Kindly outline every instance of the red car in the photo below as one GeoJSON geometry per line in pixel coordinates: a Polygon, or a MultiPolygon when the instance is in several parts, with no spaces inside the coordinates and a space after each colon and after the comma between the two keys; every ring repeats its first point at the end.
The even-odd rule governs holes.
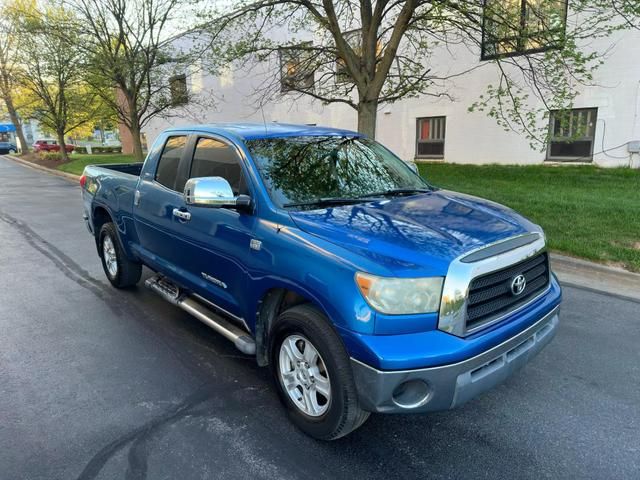
{"type": "MultiPolygon", "coordinates": [[[[33,145],[33,150],[36,152],[56,152],[60,150],[60,146],[56,140],[47,140],[41,139],[43,140],[37,140],[33,145]]],[[[65,144],[65,150],[69,153],[73,151],[75,147],[69,144],[65,144]]]]}

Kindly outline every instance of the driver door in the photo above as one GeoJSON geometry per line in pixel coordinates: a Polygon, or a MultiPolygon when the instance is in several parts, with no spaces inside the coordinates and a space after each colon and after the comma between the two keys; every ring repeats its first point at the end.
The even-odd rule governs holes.
{"type": "MultiPolygon", "coordinates": [[[[248,279],[249,264],[251,257],[250,243],[257,218],[251,213],[231,208],[188,205],[186,209],[190,215],[189,220],[176,224],[179,233],[177,239],[182,258],[181,266],[187,271],[194,284],[194,290],[208,300],[227,312],[239,318],[243,317],[242,302],[248,279]]],[[[193,152],[190,161],[188,178],[221,177],[228,181],[235,196],[250,193],[242,159],[235,146],[224,139],[201,135],[195,138],[193,152]]]]}

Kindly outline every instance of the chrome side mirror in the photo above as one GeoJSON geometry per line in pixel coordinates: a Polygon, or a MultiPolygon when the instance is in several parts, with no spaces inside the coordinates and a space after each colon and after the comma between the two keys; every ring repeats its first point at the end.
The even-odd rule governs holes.
{"type": "Polygon", "coordinates": [[[250,206],[251,201],[249,196],[243,195],[235,196],[228,181],[221,177],[203,177],[190,179],[185,183],[184,196],[186,205],[213,207],[226,207],[231,208],[246,207],[250,206]]]}

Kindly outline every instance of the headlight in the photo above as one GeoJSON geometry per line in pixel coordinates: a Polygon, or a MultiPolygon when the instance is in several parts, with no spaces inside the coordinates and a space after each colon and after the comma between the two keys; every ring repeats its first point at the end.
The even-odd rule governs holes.
{"type": "Polygon", "coordinates": [[[380,277],[363,273],[356,273],[356,282],[362,294],[370,305],[379,312],[387,314],[404,314],[431,313],[439,310],[444,277],[410,278],[396,278],[380,277]]]}

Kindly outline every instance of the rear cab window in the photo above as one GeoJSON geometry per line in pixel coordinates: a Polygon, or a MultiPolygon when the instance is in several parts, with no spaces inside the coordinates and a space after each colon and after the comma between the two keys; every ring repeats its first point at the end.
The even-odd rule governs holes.
{"type": "Polygon", "coordinates": [[[169,137],[166,142],[162,151],[158,164],[155,176],[155,181],[168,188],[179,192],[183,191],[186,180],[181,178],[178,174],[181,159],[185,151],[187,143],[187,135],[169,137]]]}

